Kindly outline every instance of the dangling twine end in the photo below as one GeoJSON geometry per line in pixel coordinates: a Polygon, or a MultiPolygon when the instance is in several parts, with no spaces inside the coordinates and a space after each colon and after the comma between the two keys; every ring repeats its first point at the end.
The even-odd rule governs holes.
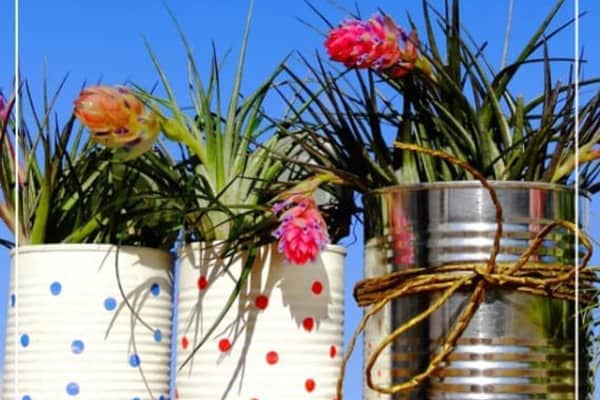
{"type": "Polygon", "coordinates": [[[591,269],[584,270],[592,255],[592,246],[590,241],[575,224],[568,221],[556,220],[545,226],[538,232],[527,249],[514,264],[506,263],[496,264],[496,257],[499,252],[502,233],[502,208],[496,192],[481,173],[467,163],[441,151],[424,148],[416,145],[396,142],[395,146],[403,150],[419,152],[448,161],[470,172],[488,191],[496,210],[496,230],[491,253],[487,263],[451,264],[433,268],[414,267],[410,269],[360,281],[354,287],[354,295],[358,304],[363,307],[369,306],[350,340],[347,351],[343,357],[336,387],[336,400],[342,400],[342,390],[346,365],[353,352],[358,337],[364,330],[370,318],[391,301],[402,297],[437,291],[442,293],[430,306],[396,329],[380,342],[368,359],[365,371],[367,385],[370,389],[382,394],[395,394],[413,390],[422,384],[437,370],[453,351],[459,339],[477,310],[487,290],[493,287],[501,287],[535,295],[573,301],[579,296],[580,302],[589,304],[594,301],[594,296],[575,291],[574,279],[576,271],[580,271],[579,278],[586,285],[590,287],[599,280],[591,269]],[[439,308],[459,289],[470,289],[472,293],[462,312],[445,338],[440,351],[435,353],[426,369],[404,382],[391,387],[386,387],[375,384],[372,378],[372,369],[385,348],[411,328],[423,321],[439,308]],[[558,227],[562,227],[574,233],[587,250],[578,266],[571,265],[530,262],[530,257],[536,253],[546,236],[558,227]]]}

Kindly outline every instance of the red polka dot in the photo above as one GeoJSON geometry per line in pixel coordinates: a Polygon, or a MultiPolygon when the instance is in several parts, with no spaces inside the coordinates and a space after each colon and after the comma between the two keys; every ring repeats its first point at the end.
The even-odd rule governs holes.
{"type": "Polygon", "coordinates": [[[221,339],[218,344],[219,350],[222,352],[226,352],[230,350],[231,348],[231,342],[226,338],[222,339],[221,339]]]}
{"type": "Polygon", "coordinates": [[[312,291],[315,295],[319,295],[322,293],[323,287],[322,283],[319,281],[314,281],[312,285],[312,291]]]}
{"type": "Polygon", "coordinates": [[[303,323],[302,323],[305,330],[311,332],[314,327],[314,322],[313,318],[308,317],[303,320],[303,323]]]}
{"type": "Polygon", "coordinates": [[[278,354],[278,353],[274,351],[269,351],[266,356],[266,360],[268,364],[273,365],[277,363],[279,359],[278,354]]]}
{"type": "Polygon", "coordinates": [[[204,290],[208,286],[208,282],[205,276],[202,276],[198,278],[197,285],[200,290],[204,290]]]}
{"type": "Polygon", "coordinates": [[[264,295],[258,295],[255,300],[255,304],[258,309],[263,310],[267,308],[268,304],[268,297],[264,295]]]}
{"type": "Polygon", "coordinates": [[[333,357],[334,359],[337,354],[337,349],[335,345],[333,345],[330,347],[329,354],[332,359],[333,357]]]}
{"type": "Polygon", "coordinates": [[[177,388],[175,388],[174,395],[175,393],[175,398],[178,399],[179,399],[179,393],[177,388]]]}
{"type": "Polygon", "coordinates": [[[181,345],[184,350],[187,349],[188,345],[189,345],[189,341],[187,337],[184,336],[181,340],[181,345]]]}
{"type": "Polygon", "coordinates": [[[314,380],[312,379],[307,379],[305,382],[305,387],[308,392],[311,392],[315,390],[316,384],[314,380]]]}

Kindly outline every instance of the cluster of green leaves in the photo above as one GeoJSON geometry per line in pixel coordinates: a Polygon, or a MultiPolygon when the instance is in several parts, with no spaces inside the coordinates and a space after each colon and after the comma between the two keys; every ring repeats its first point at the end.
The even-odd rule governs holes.
{"type": "MultiPolygon", "coordinates": [[[[394,184],[473,179],[470,174],[441,160],[425,155],[399,151],[394,146],[395,141],[414,144],[427,148],[443,151],[469,163],[491,180],[516,180],[570,183],[575,163],[575,149],[579,147],[580,163],[586,163],[580,173],[581,188],[594,192],[600,189],[597,181],[600,165],[596,148],[600,139],[599,94],[595,95],[575,111],[575,78],[580,87],[589,86],[597,89],[600,79],[579,79],[580,71],[571,71],[568,78],[554,82],[551,72],[553,64],[575,61],[567,58],[551,58],[548,53],[548,42],[574,22],[569,21],[555,28],[550,28],[565,0],[558,0],[513,62],[496,70],[485,57],[485,44],[477,45],[460,24],[459,0],[444,3],[446,8],[443,12],[436,11],[427,0],[423,0],[422,6],[426,41],[419,43],[420,54],[431,64],[432,76],[416,69],[405,78],[395,79],[372,71],[340,70],[328,65],[317,55],[317,63],[302,56],[302,64],[308,69],[309,80],[287,68],[295,97],[301,100],[296,107],[295,121],[288,133],[297,136],[300,131],[305,148],[325,165],[347,179],[360,192],[394,184]],[[512,92],[511,85],[523,67],[528,65],[539,65],[544,77],[539,95],[529,100],[512,92]],[[579,144],[575,139],[576,111],[579,119],[579,144]]],[[[410,19],[412,29],[417,30],[415,23],[410,19]]]]}
{"type": "Polygon", "coordinates": [[[73,115],[62,125],[53,110],[66,78],[50,97],[45,81],[42,96],[42,105],[38,107],[26,81],[21,86],[19,124],[11,115],[11,121],[3,127],[3,151],[0,156],[2,167],[3,214],[9,215],[3,220],[21,244],[68,243],[117,243],[169,248],[177,236],[177,215],[181,213],[173,202],[163,194],[171,187],[176,187],[177,175],[168,166],[172,161],[164,150],[159,149],[136,160],[124,163],[115,159],[111,150],[99,148],[86,140],[82,128],[75,128],[75,119],[73,115]],[[18,224],[14,223],[18,209],[18,224]]]}
{"type": "Polygon", "coordinates": [[[137,87],[137,94],[161,115],[162,129],[167,137],[181,145],[183,156],[178,168],[181,174],[181,207],[186,210],[184,236],[185,242],[194,241],[233,240],[242,241],[273,242],[272,232],[276,221],[270,210],[273,203],[281,193],[306,177],[309,172],[300,163],[288,164],[291,160],[302,158],[300,147],[296,145],[294,139],[281,134],[275,118],[265,111],[265,103],[272,90],[278,86],[277,80],[284,68],[282,63],[250,94],[242,97],[241,90],[251,17],[249,12],[229,97],[222,96],[222,64],[219,60],[214,45],[207,81],[203,81],[190,46],[175,18],[173,20],[185,49],[188,68],[189,107],[180,107],[177,97],[157,57],[147,42],[146,44],[166,95],[162,97],[137,87]],[[191,114],[184,111],[191,108],[191,114]]]}
{"type": "MultiPolygon", "coordinates": [[[[277,222],[270,208],[284,192],[310,176],[313,171],[303,166],[314,162],[292,138],[283,133],[278,120],[265,111],[265,104],[284,68],[283,62],[249,95],[243,96],[241,90],[251,17],[249,12],[229,96],[225,99],[222,88],[222,62],[218,59],[214,45],[207,81],[203,80],[189,44],[175,18],[171,15],[184,46],[188,67],[189,104],[182,107],[155,53],[146,45],[162,86],[162,97],[135,84],[135,92],[159,117],[164,135],[178,144],[181,152],[177,159],[158,141],[153,150],[135,159],[126,161],[114,155],[120,151],[101,148],[86,140],[83,127],[77,125],[73,116],[62,126],[52,112],[63,85],[50,98],[44,83],[43,103],[40,113],[28,86],[24,83],[21,98],[19,133],[13,120],[4,127],[2,146],[10,150],[18,136],[18,153],[22,162],[19,168],[19,233],[20,243],[87,242],[136,243],[164,247],[182,232],[184,242],[227,240],[237,245],[248,242],[267,243],[274,240],[271,234],[277,222]]],[[[4,150],[1,160],[3,165],[1,180],[5,203],[0,210],[3,221],[14,231],[16,164],[14,154],[4,150]]],[[[347,234],[349,224],[344,207],[348,194],[336,191],[331,184],[327,189],[333,193],[322,203],[326,218],[334,228],[332,238],[337,240],[347,234]]]]}

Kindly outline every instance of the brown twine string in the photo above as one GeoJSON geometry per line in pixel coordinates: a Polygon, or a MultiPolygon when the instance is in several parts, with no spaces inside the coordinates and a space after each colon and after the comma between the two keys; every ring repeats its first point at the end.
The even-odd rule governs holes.
{"type": "MultiPolygon", "coordinates": [[[[562,220],[553,221],[538,232],[528,248],[514,264],[506,263],[496,264],[496,257],[500,250],[500,241],[502,234],[502,208],[496,192],[479,171],[468,164],[444,152],[396,141],[395,145],[398,149],[422,153],[448,161],[471,173],[488,191],[496,210],[495,218],[497,226],[490,256],[486,263],[452,264],[434,268],[415,268],[357,282],[353,294],[361,307],[372,306],[364,315],[352,337],[342,361],[336,389],[338,400],[342,400],[342,387],[347,363],[355,347],[358,337],[364,330],[370,318],[380,312],[382,308],[394,299],[429,292],[441,292],[440,296],[426,309],[393,331],[378,344],[367,361],[365,370],[367,387],[382,394],[394,394],[411,390],[420,385],[434,373],[453,351],[456,344],[480,305],[486,291],[491,288],[506,288],[534,295],[575,301],[578,294],[575,289],[575,277],[579,278],[588,287],[598,281],[593,272],[584,269],[592,255],[592,244],[574,223],[562,220]],[[426,319],[438,309],[454,294],[461,289],[471,289],[470,298],[446,337],[440,349],[431,359],[426,369],[405,382],[389,387],[380,386],[372,381],[372,370],[379,356],[387,346],[407,331],[426,319]],[[560,226],[574,233],[587,250],[578,266],[529,262],[529,258],[538,250],[546,236],[560,226]]],[[[579,300],[585,304],[593,302],[593,294],[579,291],[579,300]]]]}

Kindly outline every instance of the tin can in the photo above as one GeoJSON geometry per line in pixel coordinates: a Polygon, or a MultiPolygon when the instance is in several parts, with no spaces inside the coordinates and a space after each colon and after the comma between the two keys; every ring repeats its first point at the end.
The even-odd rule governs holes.
{"type": "MultiPolygon", "coordinates": [[[[364,399],[439,399],[482,400],[575,399],[576,373],[575,336],[584,333],[574,323],[575,306],[572,302],[531,295],[510,290],[491,288],[445,363],[417,390],[392,396],[379,394],[365,387],[364,399]]],[[[497,227],[496,210],[489,193],[479,182],[463,181],[394,186],[365,194],[365,277],[370,278],[405,269],[418,267],[427,268],[444,265],[488,261],[497,227]]],[[[583,231],[587,229],[590,196],[567,186],[527,182],[490,182],[496,191],[503,210],[503,230],[497,262],[514,262],[526,250],[541,227],[557,219],[574,221],[577,201],[579,207],[578,224],[583,231]]],[[[470,292],[457,292],[425,322],[406,332],[383,351],[372,371],[373,382],[388,387],[406,381],[425,369],[431,356],[436,353],[468,300],[470,292]]],[[[404,297],[393,301],[371,320],[365,332],[365,360],[369,358],[378,342],[423,310],[435,299],[439,294],[404,297]]],[[[575,259],[574,235],[565,229],[557,229],[548,235],[532,261],[552,263],[573,264],[575,259]]],[[[579,389],[581,394],[586,393],[586,346],[582,341],[580,347],[579,389]]]]}

